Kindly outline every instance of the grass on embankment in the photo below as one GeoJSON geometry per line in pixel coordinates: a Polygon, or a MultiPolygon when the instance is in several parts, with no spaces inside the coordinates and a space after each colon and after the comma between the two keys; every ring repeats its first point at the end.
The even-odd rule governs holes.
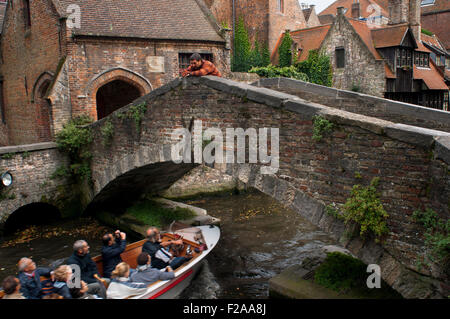
{"type": "Polygon", "coordinates": [[[314,282],[320,285],[331,289],[341,294],[356,298],[372,298],[376,299],[381,298],[393,299],[402,298],[400,294],[387,285],[388,284],[381,280],[381,288],[375,288],[371,289],[367,287],[367,278],[371,273],[366,272],[368,266],[359,260],[348,255],[337,252],[328,253],[325,260],[315,271],[314,282]]]}
{"type": "Polygon", "coordinates": [[[174,209],[166,207],[159,203],[155,201],[151,200],[147,200],[142,202],[139,202],[127,209],[126,213],[134,217],[138,220],[147,225],[157,226],[155,227],[161,228],[165,227],[175,220],[184,220],[195,217],[195,213],[189,209],[183,208],[178,207],[174,209]]]}

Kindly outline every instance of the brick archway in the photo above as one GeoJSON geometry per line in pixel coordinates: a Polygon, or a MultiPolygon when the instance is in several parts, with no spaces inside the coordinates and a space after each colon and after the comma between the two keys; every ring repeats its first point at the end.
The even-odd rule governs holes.
{"type": "Polygon", "coordinates": [[[47,97],[47,93],[50,86],[52,82],[54,77],[53,73],[49,72],[44,72],[39,76],[34,85],[32,93],[32,101],[35,105],[36,123],[36,135],[39,142],[44,142],[52,140],[52,132],[53,122],[52,109],[51,104],[47,97]]]}
{"type": "Polygon", "coordinates": [[[123,68],[112,68],[101,73],[92,78],[88,84],[86,88],[85,94],[88,98],[89,102],[88,101],[90,116],[95,120],[100,119],[97,109],[97,94],[100,89],[105,86],[113,82],[119,83],[120,82],[125,84],[138,90],[139,92],[139,97],[149,93],[152,89],[152,85],[146,78],[139,74],[133,71],[123,68]]]}

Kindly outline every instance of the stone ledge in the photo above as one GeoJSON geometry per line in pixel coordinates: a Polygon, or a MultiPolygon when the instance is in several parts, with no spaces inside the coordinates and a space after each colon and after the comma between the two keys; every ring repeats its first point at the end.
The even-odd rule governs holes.
{"type": "Polygon", "coordinates": [[[420,146],[425,147],[430,147],[433,145],[435,137],[445,136],[450,137],[450,133],[418,127],[409,125],[401,124],[389,124],[385,129],[386,135],[392,138],[400,140],[411,144],[420,146]]]}
{"type": "Polygon", "coordinates": [[[0,154],[18,153],[25,152],[35,151],[40,150],[53,149],[57,148],[57,144],[53,142],[44,142],[42,143],[28,144],[12,146],[0,147],[0,154]]]}
{"type": "Polygon", "coordinates": [[[439,137],[435,137],[435,148],[436,156],[437,158],[441,159],[448,164],[450,164],[450,137],[448,136],[437,136],[439,137]]]}

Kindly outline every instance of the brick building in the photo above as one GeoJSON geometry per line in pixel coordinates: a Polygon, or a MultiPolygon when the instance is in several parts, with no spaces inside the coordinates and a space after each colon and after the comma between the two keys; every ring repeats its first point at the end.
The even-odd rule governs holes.
{"type": "Polygon", "coordinates": [[[67,121],[76,116],[86,114],[94,120],[98,120],[124,105],[177,77],[180,69],[189,65],[188,57],[194,52],[199,52],[206,58],[212,60],[225,75],[229,72],[229,42],[227,33],[220,28],[202,0],[147,0],[109,1],[107,6],[103,0],[42,0],[38,1],[22,0],[7,0],[1,39],[1,53],[0,76],[3,101],[1,110],[2,124],[0,138],[0,145],[12,145],[39,142],[51,140],[67,121]],[[7,139],[2,137],[8,131],[7,139]]]}
{"type": "MultiPolygon", "coordinates": [[[[389,24],[383,27],[372,25],[361,19],[347,18],[343,7],[337,8],[337,15],[332,24],[290,32],[299,53],[299,60],[306,59],[310,50],[317,49],[329,55],[333,65],[333,87],[349,90],[356,90],[372,95],[440,109],[448,110],[449,98],[449,89],[444,80],[444,74],[430,57],[433,53],[424,43],[423,38],[430,42],[429,37],[423,37],[420,30],[420,0],[404,0],[397,10],[390,10],[389,24]]],[[[398,5],[396,0],[390,0],[390,6],[398,5]]]]}
{"type": "Polygon", "coordinates": [[[446,50],[450,52],[450,0],[423,0],[422,3],[421,19],[423,28],[427,29],[437,35],[442,42],[446,50]]]}
{"type": "Polygon", "coordinates": [[[287,29],[294,30],[302,28],[315,26],[321,24],[315,11],[315,6],[302,6],[298,0],[205,0],[206,4],[214,15],[219,24],[227,25],[231,30],[236,25],[239,17],[243,17],[252,44],[257,36],[260,43],[266,43],[272,52],[280,35],[287,29]]]}

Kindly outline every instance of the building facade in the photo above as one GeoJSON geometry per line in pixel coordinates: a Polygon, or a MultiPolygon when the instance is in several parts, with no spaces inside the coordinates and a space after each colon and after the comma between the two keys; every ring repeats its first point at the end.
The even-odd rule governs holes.
{"type": "Polygon", "coordinates": [[[226,31],[221,30],[211,14],[207,15],[206,6],[199,0],[134,1],[112,2],[107,6],[100,0],[75,1],[71,0],[10,1],[6,5],[1,40],[2,62],[0,66],[0,75],[3,101],[2,106],[2,136],[7,130],[7,138],[0,137],[0,145],[11,145],[32,143],[52,140],[57,132],[72,118],[82,115],[88,115],[94,120],[99,120],[124,105],[179,76],[180,69],[187,67],[190,54],[196,52],[201,53],[203,57],[214,62],[224,75],[230,72],[230,45],[226,31]]]}

